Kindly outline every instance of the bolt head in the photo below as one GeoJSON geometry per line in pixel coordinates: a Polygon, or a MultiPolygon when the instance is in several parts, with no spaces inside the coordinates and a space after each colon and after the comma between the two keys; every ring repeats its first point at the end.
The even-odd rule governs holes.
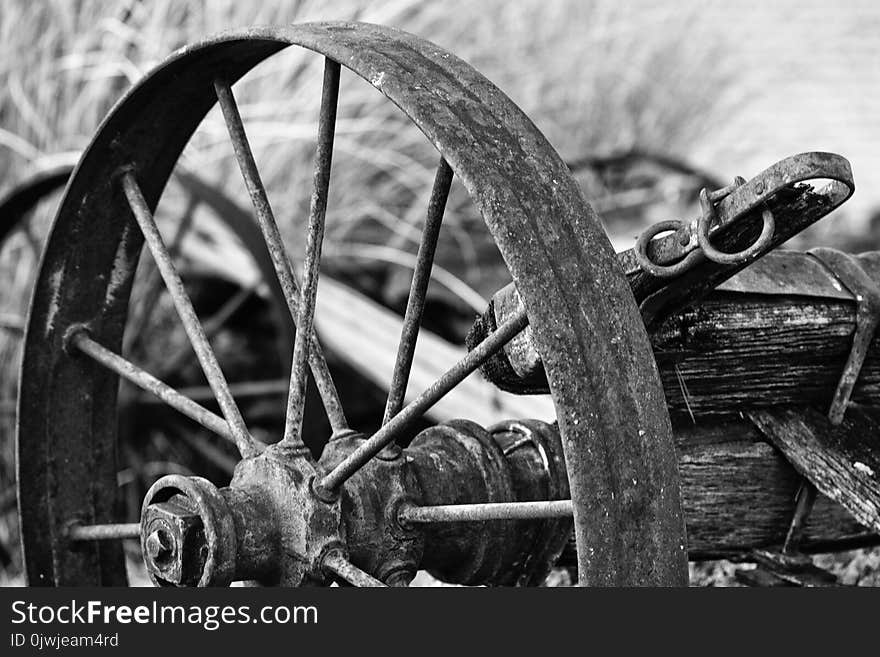
{"type": "Polygon", "coordinates": [[[174,547],[171,536],[166,528],[160,527],[152,531],[147,537],[145,541],[145,547],[147,555],[155,562],[163,562],[173,555],[174,551],[174,547]]]}
{"type": "Polygon", "coordinates": [[[185,496],[177,494],[166,501],[151,504],[145,509],[142,520],[142,532],[145,564],[156,579],[170,585],[185,586],[195,585],[199,580],[207,553],[207,546],[202,519],[193,509],[191,504],[185,496]]]}

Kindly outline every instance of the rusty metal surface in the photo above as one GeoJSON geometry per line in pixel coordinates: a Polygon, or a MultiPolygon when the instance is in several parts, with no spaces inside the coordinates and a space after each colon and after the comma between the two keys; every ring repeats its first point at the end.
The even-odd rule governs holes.
{"type": "Polygon", "coordinates": [[[389,28],[353,23],[303,25],[228,34],[180,51],[129,92],[108,117],[76,169],[48,244],[29,324],[19,417],[18,448],[22,476],[23,530],[37,544],[36,532],[54,537],[25,557],[31,582],[105,584],[123,579],[121,557],[104,559],[97,549],[62,554],[56,541],[59,523],[75,515],[99,524],[112,518],[116,376],[65,354],[60,345],[62,332],[73,323],[90,322],[102,344],[115,351],[119,347],[134,266],[143,242],[128,212],[115,175],[120,166],[132,166],[144,176],[140,181],[147,207],[153,209],[189,135],[214,103],[213,81],[221,72],[230,83],[270,55],[293,42],[331,57],[367,80],[407,113],[438,149],[473,196],[519,286],[544,359],[559,416],[570,477],[582,584],[687,584],[685,538],[671,429],[649,343],[629,288],[600,225],[562,161],[527,117],[500,92],[461,60],[431,44],[389,28]],[[60,504],[47,504],[62,478],[74,480],[60,504]],[[60,472],[56,465],[74,460],[77,472],[60,472]],[[78,453],[84,443],[92,447],[88,455],[78,453]],[[38,455],[52,453],[51,463],[38,455]]]}
{"type": "Polygon", "coordinates": [[[826,248],[819,248],[810,250],[810,254],[820,260],[845,287],[850,291],[857,303],[856,326],[850,351],[831,403],[828,415],[832,424],[839,425],[842,421],[861,370],[880,321],[880,283],[862,267],[858,258],[834,249],[826,248]]]}
{"type": "Polygon", "coordinates": [[[779,250],[770,253],[717,286],[717,291],[744,294],[822,297],[820,298],[852,300],[852,296],[824,266],[814,258],[803,252],[779,250]]]}
{"type": "MultiPolygon", "coordinates": [[[[844,203],[853,193],[854,185],[848,160],[831,153],[809,152],[785,158],[735,189],[716,205],[717,226],[711,234],[713,243],[722,251],[737,251],[755,243],[769,225],[766,221],[767,212],[772,214],[774,229],[772,237],[766,245],[766,250],[774,248],[844,203]],[[795,183],[817,180],[831,180],[819,190],[795,183]]],[[[708,261],[692,268],[671,281],[660,279],[624,264],[645,322],[649,326],[682,307],[693,303],[752,262],[759,253],[753,252],[753,257],[730,264],[708,261]]],[[[666,258],[675,259],[699,245],[699,239],[683,238],[696,232],[692,222],[682,234],[676,233],[654,241],[655,250],[650,253],[652,261],[664,263],[666,258]]],[[[626,252],[620,255],[626,263],[633,259],[626,252]]]]}
{"type": "MultiPolygon", "coordinates": [[[[293,351],[290,392],[288,397],[283,440],[295,444],[302,444],[302,426],[305,407],[308,361],[313,327],[328,197],[338,101],[341,69],[340,64],[327,57],[324,63],[322,94],[318,123],[318,141],[314,159],[313,183],[310,204],[303,270],[303,283],[300,302],[295,323],[298,328],[293,351]]],[[[343,424],[342,430],[347,429],[347,424],[343,424]]]]}
{"type": "Polygon", "coordinates": [[[207,380],[215,395],[240,453],[245,457],[259,453],[254,440],[249,432],[236,402],[228,389],[228,384],[187,292],[184,284],[161,235],[150,208],[144,198],[133,168],[121,168],[121,182],[131,213],[135,218],[165,283],[166,287],[207,380]]]}
{"type": "Polygon", "coordinates": [[[344,558],[343,554],[338,549],[330,552],[324,557],[323,562],[324,568],[336,575],[349,584],[360,587],[377,588],[385,587],[387,585],[363,571],[344,558]]]}
{"type": "Polygon", "coordinates": [[[170,387],[132,363],[105,348],[90,338],[85,327],[75,327],[68,337],[69,347],[78,349],[112,371],[146,391],[151,393],[167,405],[174,408],[194,421],[235,444],[235,437],[226,420],[200,405],[180,392],[170,387]]]}
{"type": "MultiPolygon", "coordinates": [[[[846,201],[854,191],[853,177],[849,162],[838,154],[819,152],[808,152],[788,157],[774,164],[747,182],[735,188],[718,203],[713,235],[723,236],[734,224],[742,224],[741,218],[748,215],[753,223],[762,223],[761,212],[767,207],[773,209],[771,202],[777,194],[784,192],[797,183],[813,180],[831,181],[817,193],[827,198],[827,205],[824,209],[823,216],[846,201]]],[[[675,262],[697,248],[695,236],[698,219],[682,227],[674,233],[652,242],[648,250],[652,261],[662,264],[675,262]]],[[[783,242],[806,225],[798,221],[792,222],[790,226],[780,220],[774,245],[783,242]]],[[[629,273],[638,270],[635,253],[630,250],[621,255],[624,261],[624,268],[629,273]]]]}
{"type": "Polygon", "coordinates": [[[437,523],[480,522],[496,520],[530,520],[571,517],[573,513],[571,499],[570,500],[492,503],[478,503],[451,505],[418,506],[412,505],[401,508],[399,516],[402,521],[408,523],[437,523]]]}
{"type": "Polygon", "coordinates": [[[541,584],[570,537],[572,508],[559,433],[554,426],[535,421],[511,421],[495,426],[490,433],[473,423],[459,420],[422,431],[403,454],[414,470],[419,489],[397,510],[401,523],[424,533],[425,547],[421,565],[443,580],[462,584],[535,585],[541,584]]]}
{"type": "Polygon", "coordinates": [[[382,423],[385,424],[402,409],[409,379],[426,299],[427,290],[430,282],[434,258],[446,204],[454,173],[442,157],[437,168],[429,202],[423,233],[420,242],[403,322],[399,344],[382,423]]]}
{"type": "MultiPolygon", "coordinates": [[[[289,258],[285,250],[282,237],[257,167],[233,93],[229,85],[217,80],[214,85],[216,93],[244,182],[249,192],[263,239],[253,246],[255,254],[268,253],[272,267],[263,267],[264,276],[280,294],[275,298],[282,298],[286,301],[289,313],[288,323],[293,322],[298,312],[301,292],[289,258]]],[[[334,432],[347,430],[347,421],[325,358],[314,332],[309,333],[309,365],[320,393],[332,428],[334,432]]],[[[248,214],[240,223],[252,225],[252,219],[248,214]]],[[[242,214],[242,210],[233,204],[231,211],[237,215],[242,214]]],[[[289,335],[296,336],[292,324],[289,335]]],[[[302,396],[306,395],[306,388],[303,384],[302,396]]],[[[282,347],[281,354],[287,354],[287,349],[282,347]]]]}
{"type": "Polygon", "coordinates": [[[123,538],[138,538],[140,535],[140,523],[117,523],[119,524],[95,525],[88,525],[84,526],[76,525],[70,527],[68,534],[70,540],[75,541],[108,540],[117,540],[123,538]]]}

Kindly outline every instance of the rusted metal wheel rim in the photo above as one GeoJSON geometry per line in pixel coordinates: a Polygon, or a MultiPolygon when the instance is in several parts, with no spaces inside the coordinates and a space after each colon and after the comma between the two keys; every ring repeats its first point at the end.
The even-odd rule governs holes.
{"type": "Polygon", "coordinates": [[[220,77],[230,84],[267,57],[291,44],[308,48],[352,70],[380,90],[415,122],[465,185],[480,210],[519,288],[547,371],[561,429],[571,487],[582,584],[686,584],[687,569],[675,450],[659,377],[638,311],[606,236],[562,160],[524,114],[494,86],[465,63],[432,44],[397,30],[359,23],[315,23],[282,28],[263,28],[224,35],[180,51],[128,93],[106,120],[81,161],[70,184],[45,253],[30,316],[21,387],[18,440],[21,511],[26,544],[45,546],[25,554],[30,583],[117,584],[125,579],[119,546],[90,542],[70,550],[63,529],[74,515],[86,523],[111,520],[116,377],[92,362],[71,356],[64,349],[64,335],[73,325],[87,324],[91,336],[113,351],[120,347],[132,277],[143,239],[129,212],[119,173],[127,170],[141,186],[145,209],[153,210],[183,146],[215,101],[215,80],[220,77]],[[66,468],[77,458],[93,475],[73,482],[63,477],[66,468]]]}

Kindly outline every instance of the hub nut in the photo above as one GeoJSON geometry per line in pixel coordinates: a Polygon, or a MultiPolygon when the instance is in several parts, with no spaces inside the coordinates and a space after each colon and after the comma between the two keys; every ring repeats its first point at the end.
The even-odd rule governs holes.
{"type": "Polygon", "coordinates": [[[146,495],[141,512],[141,542],[145,564],[153,581],[159,586],[224,586],[229,584],[235,571],[236,535],[233,519],[228,506],[220,491],[208,481],[202,478],[169,475],[156,481],[146,495]]]}
{"type": "Polygon", "coordinates": [[[167,501],[149,505],[145,510],[142,523],[144,539],[143,550],[147,567],[157,580],[171,585],[182,586],[193,586],[198,583],[207,555],[207,545],[202,521],[198,514],[187,504],[188,500],[182,495],[176,495],[167,501]]]}

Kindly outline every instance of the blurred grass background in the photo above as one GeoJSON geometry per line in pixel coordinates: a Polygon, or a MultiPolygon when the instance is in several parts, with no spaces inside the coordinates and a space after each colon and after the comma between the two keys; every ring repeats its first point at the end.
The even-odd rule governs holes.
{"type": "MultiPolygon", "coordinates": [[[[880,79],[879,9],[870,1],[853,2],[837,13],[815,0],[793,2],[614,0],[423,1],[409,0],[268,0],[254,4],[231,0],[0,0],[0,194],[62,154],[80,152],[89,142],[101,120],[123,92],[177,48],[221,31],[249,26],[335,19],[361,20],[395,26],[432,40],[470,62],[522,107],[566,159],[638,148],[673,155],[724,177],[750,176],[785,155],[808,150],[835,150],[853,160],[858,192],[835,220],[827,219],[805,239],[855,249],[877,248],[873,219],[880,196],[870,185],[880,167],[880,128],[873,125],[880,79]]],[[[373,88],[348,74],[343,78],[328,218],[326,258],[344,271],[350,257],[383,250],[390,259],[415,252],[437,154],[416,129],[373,88]]],[[[320,95],[321,58],[291,48],[261,65],[234,88],[263,177],[284,232],[295,235],[307,216],[316,117],[320,95]]],[[[504,275],[479,236],[482,223],[455,189],[437,259],[487,295],[504,275]]],[[[246,198],[220,113],[214,109],[185,152],[183,165],[242,199],[246,198]]],[[[24,306],[34,263],[21,248],[0,253],[0,306],[24,306]]],[[[608,215],[607,226],[617,249],[628,248],[642,225],[615,221],[608,215]]],[[[673,198],[659,213],[641,216],[644,221],[678,217],[689,210],[688,200],[673,198]]],[[[0,367],[13,367],[15,345],[0,333],[0,367]]],[[[9,464],[11,433],[3,430],[3,463],[9,464]]],[[[602,192],[588,175],[583,179],[588,198],[602,192]]],[[[237,279],[248,276],[236,262],[226,274],[237,279]]],[[[211,266],[223,268],[223,258],[213,258],[211,266]]],[[[15,380],[5,376],[6,394],[15,380]]],[[[409,285],[404,275],[398,294],[409,285]]]]}

